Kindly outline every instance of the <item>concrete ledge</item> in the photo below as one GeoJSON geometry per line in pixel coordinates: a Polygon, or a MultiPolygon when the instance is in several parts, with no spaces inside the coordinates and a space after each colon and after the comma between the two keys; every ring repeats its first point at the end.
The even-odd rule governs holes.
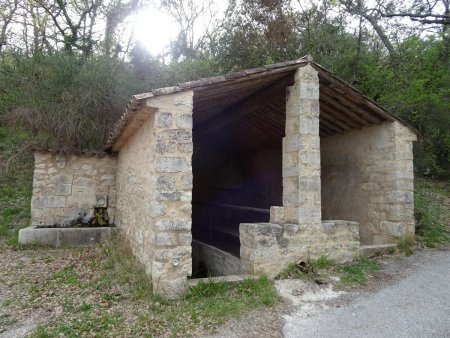
{"type": "Polygon", "coordinates": [[[19,231],[18,240],[20,244],[35,244],[48,245],[57,247],[62,245],[67,246],[73,246],[88,245],[101,242],[111,237],[117,230],[117,228],[107,227],[72,228],[39,228],[35,226],[31,226],[19,231]]]}

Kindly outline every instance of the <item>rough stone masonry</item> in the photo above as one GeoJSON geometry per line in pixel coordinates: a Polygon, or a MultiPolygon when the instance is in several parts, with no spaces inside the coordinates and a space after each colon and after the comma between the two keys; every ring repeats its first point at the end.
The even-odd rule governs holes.
{"type": "Polygon", "coordinates": [[[50,151],[42,152],[35,151],[34,155],[35,159],[35,166],[33,180],[33,195],[31,201],[31,226],[69,226],[78,223],[88,223],[94,215],[94,208],[107,208],[107,216],[110,223],[114,224],[115,216],[116,188],[115,184],[116,174],[116,157],[105,154],[84,154],[65,156],[50,151]]]}
{"type": "MultiPolygon", "coordinates": [[[[318,71],[309,63],[296,69],[294,85],[288,88],[286,99],[286,122],[282,153],[282,169],[283,183],[282,206],[271,206],[269,223],[241,223],[240,228],[240,273],[276,275],[290,263],[326,255],[338,261],[349,261],[359,253],[360,240],[366,243],[394,243],[401,238],[414,234],[413,198],[412,145],[416,135],[400,122],[386,122],[326,138],[322,141],[319,136],[320,94],[318,71]]],[[[133,251],[152,279],[154,290],[170,298],[176,297],[187,288],[187,278],[192,272],[192,199],[193,177],[192,167],[193,141],[192,134],[193,90],[182,91],[178,87],[178,91],[145,98],[127,132],[121,136],[118,154],[111,156],[76,155],[65,157],[46,152],[36,154],[31,213],[33,225],[70,225],[74,219],[90,217],[95,207],[106,206],[111,223],[115,223],[130,243],[133,251]]]]}

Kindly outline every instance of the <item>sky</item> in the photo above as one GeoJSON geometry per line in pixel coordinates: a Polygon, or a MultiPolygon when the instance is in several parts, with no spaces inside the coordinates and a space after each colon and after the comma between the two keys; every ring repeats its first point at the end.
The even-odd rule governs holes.
{"type": "MultiPolygon", "coordinates": [[[[161,54],[166,50],[171,41],[175,40],[180,30],[176,20],[154,4],[150,4],[146,9],[140,10],[132,22],[127,33],[128,34],[133,30],[134,39],[143,44],[150,52],[154,56],[161,54]]],[[[194,37],[198,38],[212,25],[211,18],[214,20],[220,20],[224,14],[228,4],[228,0],[192,0],[196,5],[200,7],[207,4],[206,9],[202,15],[195,21],[194,30],[194,37]]]]}
{"type": "Polygon", "coordinates": [[[179,30],[177,24],[173,18],[155,7],[149,7],[139,12],[134,22],[134,38],[144,45],[149,50],[152,55],[157,55],[162,53],[171,41],[175,39],[179,30]]]}

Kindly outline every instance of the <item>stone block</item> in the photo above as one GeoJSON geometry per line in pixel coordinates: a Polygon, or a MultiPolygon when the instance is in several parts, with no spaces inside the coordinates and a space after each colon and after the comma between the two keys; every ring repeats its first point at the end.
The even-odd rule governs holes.
{"type": "Polygon", "coordinates": [[[305,223],[315,223],[319,224],[321,221],[321,209],[319,208],[300,208],[299,213],[299,222],[300,224],[305,223]]]}
{"type": "Polygon", "coordinates": [[[386,234],[393,237],[398,238],[402,237],[402,235],[404,232],[406,227],[405,224],[397,222],[382,221],[381,223],[380,221],[380,230],[386,234]]]}
{"type": "Polygon", "coordinates": [[[175,182],[174,178],[167,176],[158,176],[157,181],[157,186],[156,184],[157,189],[164,190],[170,190],[174,188],[175,182]]]}
{"type": "Polygon", "coordinates": [[[191,245],[192,241],[192,233],[190,232],[187,232],[183,233],[179,233],[178,236],[178,245],[183,246],[187,246],[191,245]]]}
{"type": "Polygon", "coordinates": [[[72,192],[72,185],[70,184],[58,184],[56,187],[56,194],[62,196],[67,196],[71,194],[72,192]]]}
{"type": "Polygon", "coordinates": [[[70,174],[56,174],[58,175],[54,175],[50,176],[50,182],[52,182],[54,184],[71,184],[72,182],[73,176],[70,174]]]}
{"type": "Polygon", "coordinates": [[[284,224],[285,222],[285,212],[284,207],[272,206],[270,208],[270,221],[271,223],[284,224]]]}
{"type": "Polygon", "coordinates": [[[184,157],[156,157],[155,165],[156,171],[160,173],[165,172],[169,173],[182,172],[186,172],[191,171],[191,166],[184,157]]]}
{"type": "Polygon", "coordinates": [[[190,141],[186,142],[178,142],[178,151],[182,153],[191,154],[193,153],[193,143],[190,141]]]}
{"type": "Polygon", "coordinates": [[[166,208],[163,203],[160,203],[156,201],[152,201],[147,205],[149,206],[149,210],[151,217],[157,217],[166,215],[166,208]]]}
{"type": "Polygon", "coordinates": [[[164,232],[160,233],[155,233],[154,236],[153,240],[153,244],[157,246],[176,245],[177,243],[175,236],[175,234],[164,232]]]}
{"type": "Polygon", "coordinates": [[[174,231],[191,230],[192,223],[191,219],[166,219],[164,220],[159,220],[155,222],[155,230],[160,231],[174,231]]]}
{"type": "Polygon", "coordinates": [[[156,140],[167,140],[179,142],[180,141],[191,141],[192,139],[192,131],[189,129],[173,129],[169,130],[159,131],[156,135],[156,140]]]}
{"type": "Polygon", "coordinates": [[[67,207],[82,207],[93,208],[96,204],[95,187],[91,186],[72,186],[72,194],[67,197],[67,207]]]}
{"type": "Polygon", "coordinates": [[[175,153],[177,149],[177,144],[175,141],[169,140],[157,140],[156,143],[155,149],[157,153],[161,154],[170,153],[175,153]]]}
{"type": "Polygon", "coordinates": [[[319,135],[319,119],[318,117],[310,116],[301,116],[299,119],[299,130],[300,134],[305,135],[319,135]]]}
{"type": "Polygon", "coordinates": [[[96,182],[92,179],[84,177],[74,177],[73,184],[74,186],[83,187],[90,187],[95,186],[95,184],[96,182]]]}
{"type": "Polygon", "coordinates": [[[190,174],[186,174],[182,175],[181,180],[181,188],[184,189],[192,189],[193,187],[193,177],[192,173],[188,173],[190,174]]]}
{"type": "Polygon", "coordinates": [[[159,128],[170,128],[172,125],[172,114],[168,112],[159,112],[159,110],[156,114],[156,126],[159,128]]]}
{"type": "Polygon", "coordinates": [[[64,207],[65,205],[65,197],[61,196],[33,196],[31,200],[31,204],[32,208],[40,209],[43,208],[55,208],[64,207]]]}
{"type": "Polygon", "coordinates": [[[294,134],[290,135],[287,135],[287,136],[283,138],[284,152],[292,152],[301,150],[305,147],[304,146],[302,142],[302,136],[299,134],[294,134]]]}
{"type": "Polygon", "coordinates": [[[181,114],[177,116],[177,127],[180,128],[185,128],[192,129],[193,124],[192,119],[192,114],[181,114]]]}

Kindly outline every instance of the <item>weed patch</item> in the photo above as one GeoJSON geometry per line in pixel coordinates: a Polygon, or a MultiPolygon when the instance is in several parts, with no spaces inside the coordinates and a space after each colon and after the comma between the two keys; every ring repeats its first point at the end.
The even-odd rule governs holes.
{"type": "Polygon", "coordinates": [[[400,240],[397,245],[398,250],[406,255],[411,255],[413,252],[413,247],[415,243],[414,237],[410,236],[412,237],[405,237],[400,240]]]}
{"type": "Polygon", "coordinates": [[[419,243],[427,247],[435,248],[438,244],[450,241],[450,183],[443,181],[437,181],[422,179],[416,179],[415,184],[415,207],[416,229],[416,238],[419,243]]]}
{"type": "Polygon", "coordinates": [[[341,279],[340,284],[346,286],[366,284],[367,280],[366,272],[372,270],[372,271],[379,270],[379,264],[373,260],[363,256],[361,256],[351,263],[347,264],[343,264],[335,267],[337,271],[341,272],[341,279]]]}
{"type": "Polygon", "coordinates": [[[350,263],[344,264],[337,264],[326,257],[323,256],[316,260],[310,260],[306,263],[302,262],[298,264],[291,264],[278,276],[282,279],[291,278],[297,278],[309,281],[312,281],[318,284],[331,283],[330,275],[334,275],[340,277],[340,286],[362,285],[367,282],[367,271],[379,269],[379,264],[375,261],[362,256],[350,263]]]}

